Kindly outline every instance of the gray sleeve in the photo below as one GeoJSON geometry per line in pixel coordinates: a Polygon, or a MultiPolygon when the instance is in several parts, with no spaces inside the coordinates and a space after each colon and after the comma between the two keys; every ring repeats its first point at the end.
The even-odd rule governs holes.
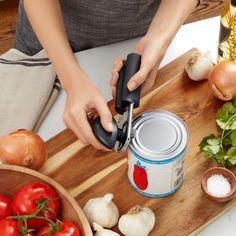
{"type": "Polygon", "coordinates": [[[26,14],[24,10],[23,4],[23,0],[20,0],[18,10],[17,22],[16,27],[16,34],[15,45],[14,47],[20,51],[28,55],[33,55],[40,51],[42,48],[42,47],[37,38],[31,26],[26,14]]]}

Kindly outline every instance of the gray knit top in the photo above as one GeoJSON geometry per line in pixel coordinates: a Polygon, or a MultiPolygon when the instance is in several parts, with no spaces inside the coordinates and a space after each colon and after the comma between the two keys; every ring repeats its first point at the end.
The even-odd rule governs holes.
{"type": "MultiPolygon", "coordinates": [[[[74,52],[86,49],[116,42],[128,39],[142,35],[146,32],[150,23],[156,12],[159,5],[160,0],[95,0],[60,0],[64,21],[70,44],[74,52]]],[[[30,55],[34,54],[40,50],[41,46],[34,33],[31,27],[23,8],[22,0],[21,0],[19,5],[18,18],[16,32],[16,38],[15,47],[25,53],[30,55]]]]}

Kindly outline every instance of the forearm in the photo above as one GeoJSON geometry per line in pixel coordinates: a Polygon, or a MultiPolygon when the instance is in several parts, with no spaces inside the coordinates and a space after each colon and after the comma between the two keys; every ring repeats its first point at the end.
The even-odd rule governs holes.
{"type": "Polygon", "coordinates": [[[161,2],[156,14],[153,19],[151,24],[148,30],[147,35],[154,36],[158,37],[159,35],[165,42],[167,47],[181,26],[186,20],[191,13],[195,8],[199,0],[161,0],[161,2]]]}
{"type": "Polygon", "coordinates": [[[74,70],[78,70],[78,65],[68,41],[67,36],[65,29],[62,15],[59,0],[42,0],[38,1],[32,0],[24,0],[24,5],[25,11],[34,30],[40,42],[47,53],[62,83],[63,87],[67,88],[71,86],[70,75],[74,73],[74,70]]]}

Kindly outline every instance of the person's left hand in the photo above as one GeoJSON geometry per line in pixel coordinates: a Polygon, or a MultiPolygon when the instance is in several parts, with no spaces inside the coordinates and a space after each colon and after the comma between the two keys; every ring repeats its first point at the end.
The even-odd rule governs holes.
{"type": "MultiPolygon", "coordinates": [[[[132,77],[127,86],[130,91],[134,90],[141,85],[142,85],[141,89],[141,93],[143,93],[150,89],[153,85],[155,81],[159,65],[164,57],[167,46],[165,46],[165,42],[161,42],[157,37],[148,36],[146,35],[140,39],[135,48],[135,52],[141,55],[141,63],[140,70],[132,77]]],[[[119,72],[123,66],[124,58],[120,57],[115,60],[112,71],[112,78],[110,82],[113,97],[115,97],[116,91],[116,87],[119,76],[119,72]]]]}

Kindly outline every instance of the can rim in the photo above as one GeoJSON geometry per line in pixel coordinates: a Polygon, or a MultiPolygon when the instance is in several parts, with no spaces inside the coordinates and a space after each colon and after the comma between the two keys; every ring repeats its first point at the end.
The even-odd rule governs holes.
{"type": "Polygon", "coordinates": [[[133,129],[133,133],[131,141],[129,145],[132,150],[140,156],[146,158],[143,158],[149,160],[154,161],[160,161],[164,160],[171,159],[183,152],[186,149],[188,137],[188,130],[186,125],[182,119],[174,113],[167,111],[159,109],[147,111],[142,113],[134,118],[132,124],[133,129]],[[140,127],[144,124],[150,121],[150,119],[160,118],[160,114],[166,118],[169,118],[170,123],[176,136],[176,139],[171,146],[167,149],[163,151],[159,151],[155,150],[153,151],[148,149],[143,145],[139,139],[139,135],[140,127]]]}

